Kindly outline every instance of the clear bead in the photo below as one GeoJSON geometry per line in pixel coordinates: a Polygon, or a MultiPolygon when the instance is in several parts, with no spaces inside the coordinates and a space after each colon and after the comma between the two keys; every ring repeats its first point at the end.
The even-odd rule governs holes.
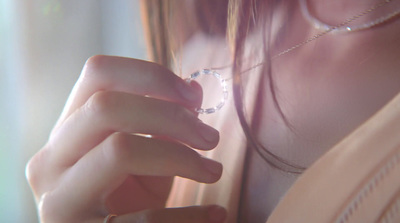
{"type": "Polygon", "coordinates": [[[204,70],[197,71],[191,74],[189,78],[186,79],[187,84],[188,83],[202,75],[212,75],[219,81],[220,85],[222,88],[222,98],[220,102],[217,106],[209,108],[204,109],[202,108],[196,108],[195,111],[201,114],[210,114],[214,113],[219,110],[224,106],[225,102],[228,98],[228,93],[226,80],[222,78],[220,74],[213,70],[207,69],[202,69],[204,70]]]}

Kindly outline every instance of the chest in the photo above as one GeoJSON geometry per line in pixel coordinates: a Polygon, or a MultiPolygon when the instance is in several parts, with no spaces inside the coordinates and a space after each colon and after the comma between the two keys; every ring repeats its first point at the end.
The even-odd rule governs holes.
{"type": "MultiPolygon", "coordinates": [[[[384,44],[367,40],[358,43],[354,42],[354,47],[341,48],[342,52],[333,48],[329,38],[313,44],[314,50],[302,49],[292,56],[288,56],[279,60],[273,61],[273,85],[270,84],[271,79],[264,79],[262,91],[262,101],[256,101],[256,108],[261,114],[256,121],[258,127],[258,139],[262,145],[273,153],[293,163],[306,167],[311,164],[375,113],[395,95],[400,91],[400,66],[397,60],[400,49],[399,40],[392,39],[392,44],[384,44]],[[278,103],[274,103],[274,94],[278,103]],[[282,115],[286,118],[286,124],[282,115]]],[[[298,176],[280,171],[270,167],[256,152],[250,151],[247,158],[240,207],[240,215],[241,222],[265,222],[267,218],[281,198],[294,182],[298,176]]]]}

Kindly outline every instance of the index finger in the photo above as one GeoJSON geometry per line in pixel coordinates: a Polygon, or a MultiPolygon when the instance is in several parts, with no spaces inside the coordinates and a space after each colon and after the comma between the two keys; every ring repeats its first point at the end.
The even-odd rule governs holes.
{"type": "Polygon", "coordinates": [[[82,71],[81,75],[73,89],[62,114],[57,123],[55,129],[72,113],[78,108],[82,106],[96,91],[119,91],[134,94],[152,97],[181,104],[187,107],[197,107],[201,100],[201,91],[199,86],[190,86],[183,80],[166,68],[160,65],[150,62],[135,59],[120,57],[97,55],[88,59],[82,71]]]}

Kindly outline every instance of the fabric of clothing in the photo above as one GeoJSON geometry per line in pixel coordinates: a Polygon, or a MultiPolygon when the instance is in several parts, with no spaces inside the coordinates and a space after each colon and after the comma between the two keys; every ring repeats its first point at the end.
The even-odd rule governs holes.
{"type": "MultiPolygon", "coordinates": [[[[398,222],[399,218],[399,209],[395,202],[400,202],[400,136],[400,94],[375,115],[358,128],[351,134],[316,161],[307,171],[296,180],[297,176],[291,176],[294,184],[288,181],[281,192],[274,195],[276,200],[271,203],[273,211],[267,223],[298,222],[328,222],[375,222],[379,221],[398,222]],[[286,191],[286,186],[291,188],[286,191]]],[[[220,180],[213,184],[203,184],[180,178],[176,178],[167,206],[174,207],[197,205],[218,204],[223,206],[229,211],[227,223],[237,223],[243,179],[246,151],[246,140],[236,114],[232,94],[227,103],[217,114],[203,115],[199,118],[220,131],[220,142],[215,150],[200,153],[223,164],[225,170],[220,180]]],[[[188,67],[183,67],[182,73],[189,74],[197,69],[221,66],[229,51],[215,53],[211,61],[195,61],[198,63],[183,62],[188,67]]],[[[212,104],[217,104],[219,100],[218,93],[218,83],[210,80],[203,84],[204,91],[212,95],[204,97],[212,104]]],[[[252,75],[246,82],[246,94],[254,95],[258,79],[258,75],[252,75]]],[[[255,97],[245,97],[249,115],[255,102],[248,99],[255,97]]],[[[194,52],[205,55],[210,49],[205,48],[193,50],[189,47],[188,52],[194,52]]],[[[280,187],[275,183],[271,182],[271,187],[280,187]]]]}

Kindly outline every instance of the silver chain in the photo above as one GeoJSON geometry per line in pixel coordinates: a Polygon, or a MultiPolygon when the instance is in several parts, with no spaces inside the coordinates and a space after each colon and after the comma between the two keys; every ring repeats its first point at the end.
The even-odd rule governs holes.
{"type": "MultiPolygon", "coordinates": [[[[272,59],[279,57],[296,49],[325,35],[335,30],[337,30],[343,27],[348,28],[347,25],[364,16],[389,3],[393,1],[394,0],[385,0],[358,14],[345,20],[345,21],[337,25],[327,27],[326,30],[323,31],[313,36],[306,40],[295,45],[290,48],[283,51],[273,56],[272,59]]],[[[400,10],[398,10],[386,16],[380,18],[371,23],[369,23],[368,27],[362,28],[363,29],[371,28],[383,23],[399,15],[400,14],[400,10]]],[[[300,1],[304,1],[306,0],[302,0],[300,1]]],[[[357,29],[360,30],[362,29],[357,29]]]]}

